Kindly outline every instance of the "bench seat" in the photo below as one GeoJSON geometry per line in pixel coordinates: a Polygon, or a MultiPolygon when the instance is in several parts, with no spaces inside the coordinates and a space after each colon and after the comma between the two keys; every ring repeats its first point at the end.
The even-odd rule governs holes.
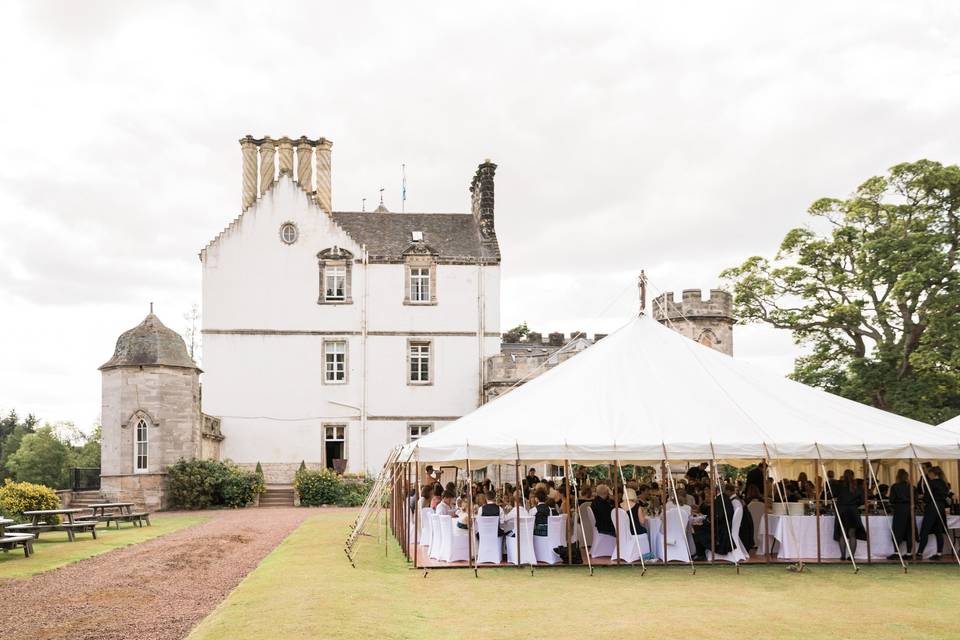
{"type": "Polygon", "coordinates": [[[32,543],[35,537],[31,534],[13,534],[0,537],[0,549],[3,549],[5,552],[18,546],[23,548],[25,557],[30,557],[33,553],[33,548],[32,543]]]}

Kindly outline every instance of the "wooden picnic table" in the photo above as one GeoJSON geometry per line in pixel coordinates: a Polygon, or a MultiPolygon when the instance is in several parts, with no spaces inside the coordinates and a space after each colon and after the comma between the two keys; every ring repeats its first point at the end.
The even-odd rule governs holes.
{"type": "Polygon", "coordinates": [[[32,523],[8,526],[7,530],[15,530],[19,533],[23,532],[32,533],[38,538],[41,531],[66,531],[69,541],[75,541],[75,531],[90,532],[96,539],[96,533],[95,529],[96,521],[74,520],[74,515],[85,510],[76,507],[66,509],[55,509],[24,511],[22,515],[31,517],[32,523]],[[41,519],[48,516],[66,516],[67,523],[55,524],[41,521],[41,519]]]}
{"type": "Polygon", "coordinates": [[[132,511],[136,503],[129,502],[112,502],[108,503],[100,503],[88,505],[92,512],[92,519],[102,522],[106,522],[108,529],[111,521],[119,527],[120,522],[124,521],[141,526],[144,520],[149,525],[149,514],[142,512],[136,513],[132,511]],[[106,511],[110,509],[110,514],[106,511]]]}
{"type": "Polygon", "coordinates": [[[12,533],[8,534],[4,531],[6,526],[15,524],[14,520],[0,517],[0,549],[6,552],[18,546],[22,547],[24,551],[24,555],[28,557],[33,554],[32,543],[34,536],[28,533],[12,533]]]}

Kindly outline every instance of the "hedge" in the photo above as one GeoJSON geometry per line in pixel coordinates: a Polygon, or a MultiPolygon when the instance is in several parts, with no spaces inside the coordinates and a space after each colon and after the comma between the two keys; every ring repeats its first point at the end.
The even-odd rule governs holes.
{"type": "Polygon", "coordinates": [[[302,465],[295,476],[294,488],[300,500],[300,505],[307,506],[334,505],[339,506],[361,506],[373,485],[373,481],[363,476],[339,475],[330,469],[311,470],[302,465]]]}
{"type": "Polygon", "coordinates": [[[215,506],[223,506],[241,508],[251,504],[265,489],[262,475],[255,472],[247,471],[231,463],[211,460],[181,460],[168,468],[168,484],[171,506],[175,508],[190,509],[204,509],[215,506]]]}
{"type": "MultiPolygon", "coordinates": [[[[8,477],[0,488],[0,515],[13,519],[19,522],[25,522],[31,519],[23,516],[24,511],[47,509],[58,509],[62,505],[55,491],[47,486],[25,482],[14,482],[8,477]]],[[[57,517],[46,519],[60,522],[57,517]]]]}

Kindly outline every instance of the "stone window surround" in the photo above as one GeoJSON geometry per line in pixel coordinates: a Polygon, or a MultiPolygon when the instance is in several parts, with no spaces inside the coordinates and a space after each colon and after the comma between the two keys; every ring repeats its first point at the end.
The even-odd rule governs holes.
{"type": "MultiPolygon", "coordinates": [[[[327,428],[342,428],[343,432],[343,455],[346,460],[348,455],[349,429],[349,422],[324,422],[322,425],[322,438],[323,446],[321,452],[321,462],[322,468],[327,468],[326,450],[327,436],[327,428]]],[[[332,460],[330,467],[332,469],[332,460]]]]}
{"type": "Polygon", "coordinates": [[[408,386],[432,386],[436,377],[436,356],[434,348],[434,342],[432,339],[410,338],[406,342],[406,364],[405,377],[408,386]],[[429,348],[428,353],[428,380],[424,381],[415,381],[411,379],[411,346],[416,344],[419,345],[427,344],[429,348]]]}
{"type": "Polygon", "coordinates": [[[278,233],[282,243],[286,246],[290,246],[296,243],[299,238],[299,229],[295,222],[288,220],[281,224],[279,228],[278,233]],[[287,228],[292,228],[293,232],[293,238],[288,241],[284,233],[287,228]]]}
{"type": "Polygon", "coordinates": [[[412,438],[412,430],[415,428],[420,428],[420,434],[417,439],[421,438],[434,432],[435,426],[433,422],[407,422],[407,443],[413,442],[416,440],[412,438]],[[427,428],[427,432],[423,433],[423,428],[427,428]]]}
{"type": "Polygon", "coordinates": [[[148,472],[150,467],[150,437],[149,433],[151,424],[147,417],[139,416],[133,424],[133,471],[136,475],[148,472]],[[139,467],[140,450],[139,452],[141,441],[145,446],[144,459],[145,467],[139,467]],[[144,426],[144,441],[139,440],[139,432],[141,422],[144,426]]]}
{"type": "Polygon", "coordinates": [[[352,272],[353,256],[351,252],[340,247],[335,246],[317,253],[319,277],[319,292],[317,304],[324,305],[345,305],[352,304],[352,272]],[[326,267],[340,266],[345,268],[344,288],[345,298],[341,300],[327,300],[325,296],[326,290],[326,267]]]}
{"type": "Polygon", "coordinates": [[[404,297],[403,304],[413,306],[433,306],[437,305],[437,265],[436,256],[431,254],[416,254],[404,256],[404,297]],[[411,292],[411,268],[429,268],[430,299],[425,301],[417,301],[412,299],[411,292]]]}
{"type": "Polygon", "coordinates": [[[346,337],[333,337],[329,338],[324,338],[322,347],[323,373],[321,377],[322,383],[326,385],[341,386],[348,384],[349,380],[349,342],[346,337]],[[341,381],[331,381],[327,379],[327,373],[326,350],[328,343],[343,343],[344,347],[344,379],[341,381]]]}
{"type": "Polygon", "coordinates": [[[155,419],[146,411],[142,409],[137,409],[120,425],[122,430],[130,428],[132,437],[131,466],[132,472],[139,475],[153,473],[157,472],[150,472],[150,442],[152,439],[150,435],[150,429],[160,427],[159,421],[155,419]],[[146,469],[137,469],[137,438],[136,429],[137,425],[140,420],[144,421],[148,428],[147,438],[148,452],[146,469]]]}

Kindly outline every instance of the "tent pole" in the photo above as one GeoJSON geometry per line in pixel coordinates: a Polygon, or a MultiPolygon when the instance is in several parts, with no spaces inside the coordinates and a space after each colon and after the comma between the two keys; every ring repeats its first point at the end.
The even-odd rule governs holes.
{"type": "Polygon", "coordinates": [[[761,460],[762,470],[762,497],[764,508],[764,515],[763,519],[764,529],[764,556],[766,564],[770,563],[771,548],[769,526],[769,509],[768,498],[772,498],[768,493],[768,466],[765,459],[761,460]]]}
{"type": "Polygon", "coordinates": [[[592,560],[588,549],[586,545],[586,537],[583,519],[579,515],[580,504],[579,501],[579,489],[578,485],[574,485],[574,498],[576,503],[575,505],[581,532],[582,538],[585,543],[584,548],[580,550],[582,556],[586,556],[590,576],[593,576],[592,560]]]}
{"type": "Polygon", "coordinates": [[[474,544],[474,528],[473,524],[474,520],[473,491],[472,479],[469,455],[465,458],[466,470],[467,487],[468,503],[468,559],[473,566],[475,577],[478,577],[478,571],[476,559],[473,553],[474,544]]]}
{"type": "MultiPolygon", "coordinates": [[[[879,491],[879,481],[872,465],[872,462],[869,458],[869,454],[864,444],[864,450],[867,457],[866,459],[872,479],[878,491],[878,499],[884,513],[885,519],[889,516],[884,502],[882,496],[879,491]]],[[[893,527],[892,518],[888,521],[889,525],[889,529],[898,558],[905,573],[907,572],[907,568],[904,562],[893,527]]]]}
{"type": "Polygon", "coordinates": [[[817,562],[819,565],[822,561],[822,549],[821,532],[820,528],[821,524],[821,516],[820,495],[823,488],[823,479],[819,473],[815,473],[816,480],[815,493],[815,517],[817,549],[817,562]]]}
{"type": "MultiPolygon", "coordinates": [[[[417,489],[417,506],[414,518],[415,522],[413,559],[414,569],[419,568],[418,564],[419,558],[419,537],[421,526],[420,522],[421,518],[420,495],[422,494],[420,469],[419,460],[419,453],[415,462],[414,472],[416,476],[415,480],[417,489]]],[[[425,571],[424,577],[427,576],[425,571]]]]}
{"type": "Polygon", "coordinates": [[[517,554],[517,567],[520,568],[521,564],[520,549],[521,551],[520,538],[521,534],[520,529],[520,510],[523,504],[523,489],[520,483],[519,468],[520,464],[518,443],[517,445],[517,457],[515,463],[515,473],[517,485],[515,489],[518,497],[514,510],[515,514],[515,526],[514,535],[516,540],[517,554]]]}
{"type": "MultiPolygon", "coordinates": [[[[632,536],[638,552],[642,569],[641,578],[645,573],[646,569],[641,546],[639,540],[639,534],[635,532],[632,536]]],[[[630,518],[630,512],[632,509],[627,492],[625,490],[624,495],[624,499],[627,504],[627,517],[630,518]]],[[[625,477],[623,473],[622,466],[618,460],[617,464],[621,481],[625,485],[625,477]]],[[[634,478],[638,478],[635,464],[634,466],[634,478]]],[[[632,519],[630,521],[632,524],[632,519]]]]}
{"type": "MultiPolygon", "coordinates": [[[[711,551],[710,564],[713,564],[716,554],[716,516],[714,507],[715,503],[715,499],[711,499],[710,504],[711,518],[710,516],[711,539],[711,551]]],[[[711,465],[712,487],[710,493],[713,493],[714,489],[719,486],[719,481],[717,473],[715,460],[711,460],[711,465]]]]}
{"type": "Polygon", "coordinates": [[[664,564],[668,564],[668,552],[667,543],[668,539],[667,530],[666,503],[666,495],[665,491],[666,479],[666,472],[665,461],[661,461],[661,473],[660,494],[661,512],[663,535],[663,546],[664,564]]]}
{"type": "Polygon", "coordinates": [[[916,558],[917,535],[916,526],[915,486],[914,479],[914,465],[915,459],[912,459],[909,468],[910,500],[910,516],[909,520],[910,538],[910,550],[911,560],[915,562],[916,558]]]}
{"type": "Polygon", "coordinates": [[[611,512],[613,516],[613,523],[615,528],[617,557],[616,561],[616,565],[619,566],[621,562],[621,554],[619,530],[619,518],[616,510],[619,509],[620,499],[620,492],[619,481],[612,479],[613,471],[613,465],[608,464],[608,477],[611,477],[611,481],[614,485],[615,490],[614,494],[615,502],[614,510],[611,512]]]}
{"type": "MultiPolygon", "coordinates": [[[[676,490],[675,483],[668,467],[668,476],[670,483],[670,487],[677,510],[680,521],[682,522],[682,517],[680,509],[679,499],[676,490]]],[[[696,567],[692,559],[692,555],[690,553],[689,543],[686,530],[682,531],[680,536],[685,545],[688,557],[688,561],[692,570],[692,575],[696,575],[696,567]]],[[[669,465],[665,443],[662,444],[666,464],[669,465]]],[[[664,512],[664,522],[666,522],[666,512],[664,512]]]]}
{"type": "Polygon", "coordinates": [[[869,493],[870,485],[868,481],[867,466],[867,462],[866,458],[863,462],[863,466],[862,471],[864,475],[863,481],[864,495],[864,515],[866,535],[867,551],[867,563],[872,565],[871,536],[870,524],[869,505],[869,493]]]}
{"type": "Polygon", "coordinates": [[[571,509],[570,486],[572,475],[569,460],[564,460],[565,481],[565,494],[567,519],[566,528],[566,537],[568,561],[568,565],[572,565],[572,544],[571,540],[572,536],[573,516],[571,509]]]}
{"type": "MultiPolygon", "coordinates": [[[[829,491],[831,500],[834,507],[834,515],[836,519],[836,526],[840,526],[844,544],[855,572],[858,573],[859,569],[856,564],[847,536],[846,528],[844,525],[839,513],[839,509],[831,487],[829,481],[826,481],[826,486],[829,491]]],[[[827,477],[826,469],[821,460],[820,464],[822,472],[825,478],[827,477]]]]}
{"type": "MultiPolygon", "coordinates": [[[[944,517],[944,512],[941,508],[936,508],[937,514],[943,528],[943,535],[949,543],[956,562],[960,565],[960,556],[953,541],[953,537],[944,517]]],[[[938,507],[928,480],[926,475],[921,468],[921,480],[924,484],[926,488],[926,493],[929,497],[928,499],[933,502],[934,506],[938,507]]],[[[917,465],[921,464],[917,460],[917,465]]],[[[916,455],[915,449],[914,454],[916,455]]]]}

